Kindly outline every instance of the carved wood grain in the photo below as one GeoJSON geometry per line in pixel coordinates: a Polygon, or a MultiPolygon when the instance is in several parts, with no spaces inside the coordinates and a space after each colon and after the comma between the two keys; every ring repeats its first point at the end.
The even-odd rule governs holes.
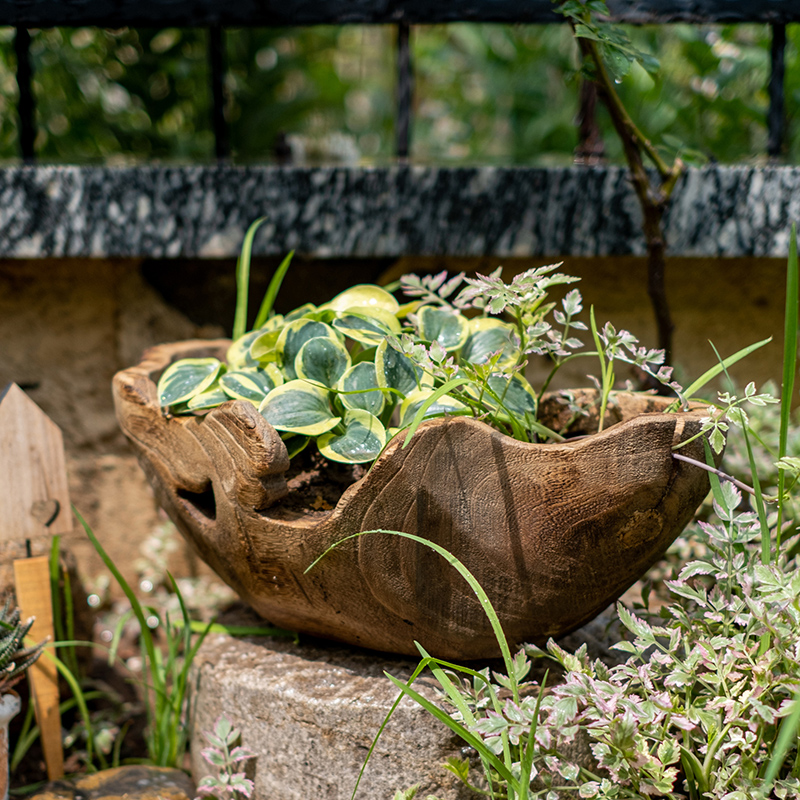
{"type": "MultiPolygon", "coordinates": [[[[118,373],[113,383],[118,416],[163,507],[203,559],[260,614],[279,626],[380,650],[416,654],[414,640],[439,657],[469,659],[497,655],[497,646],[480,605],[460,576],[435,553],[407,539],[375,533],[342,544],[307,575],[303,571],[333,543],[355,532],[384,528],[417,534],[443,545],[466,564],[488,592],[511,642],[542,641],[580,626],[618,597],[661,556],[692,516],[709,488],[704,471],[672,458],[672,446],[698,432],[703,411],[663,414],[669,400],[620,392],[612,406],[607,424],[624,419],[601,433],[549,445],[520,443],[476,420],[463,417],[426,421],[405,450],[402,435],[391,442],[366,476],[346,490],[336,507],[323,517],[287,519],[280,512],[289,458],[278,434],[249,402],[231,401],[203,417],[164,417],[156,401],[155,384],[161,371],[179,356],[225,355],[227,340],[159,346],[148,351],[140,365],[118,373]]],[[[555,421],[569,413],[554,397],[542,404],[555,421]]],[[[586,403],[594,399],[593,390],[579,390],[575,400],[586,403]]],[[[703,459],[699,440],[682,452],[703,459]]]]}

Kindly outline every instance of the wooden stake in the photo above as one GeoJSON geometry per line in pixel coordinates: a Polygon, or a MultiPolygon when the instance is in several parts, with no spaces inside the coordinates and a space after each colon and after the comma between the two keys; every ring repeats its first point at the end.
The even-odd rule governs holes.
{"type": "MultiPolygon", "coordinates": [[[[69,533],[72,527],[62,434],[59,429],[17,385],[11,383],[0,395],[0,540],[24,541],[54,534],[69,533]]],[[[40,730],[49,780],[58,779],[64,775],[56,664],[49,648],[30,669],[29,674],[37,720],[40,730]]],[[[29,634],[35,641],[54,640],[54,632],[48,557],[42,556],[14,561],[17,603],[24,617],[35,616],[35,622],[29,634]]]]}
{"type": "MultiPolygon", "coordinates": [[[[50,655],[55,653],[54,649],[48,647],[28,672],[49,780],[53,780],[63,777],[64,772],[59,705],[59,694],[56,663],[50,655]]],[[[15,560],[14,567],[17,599],[23,618],[34,616],[35,620],[28,636],[37,642],[47,638],[53,643],[54,632],[48,556],[40,556],[31,558],[15,560]]]]}

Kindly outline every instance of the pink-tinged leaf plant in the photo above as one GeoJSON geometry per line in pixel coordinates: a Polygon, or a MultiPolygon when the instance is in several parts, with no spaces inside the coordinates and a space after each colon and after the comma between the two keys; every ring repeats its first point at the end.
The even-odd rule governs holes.
{"type": "MultiPolygon", "coordinates": [[[[800,478],[800,457],[790,449],[790,412],[798,345],[798,261],[793,228],[788,269],[784,367],[776,448],[766,456],[779,478],[764,483],[778,492],[769,498],[762,490],[754,444],[770,445],[760,438],[743,406],[754,408],[762,430],[773,430],[765,420],[774,400],[749,383],[740,398],[731,391],[719,394],[719,406],[710,410],[702,434],[706,443],[713,506],[689,530],[694,555],[665,584],[670,600],[657,613],[648,611],[646,592],[640,609],[616,605],[623,636],[614,646],[620,661],[591,659],[585,644],[572,654],[551,640],[544,649],[529,644],[512,658],[487,594],[452,555],[427,542],[461,573],[484,607],[503,651],[505,673],[443,662],[419,648],[423,658],[410,681],[390,680],[475,750],[476,759],[450,759],[445,766],[478,794],[508,800],[581,798],[735,800],[800,798],[800,539],[791,492],[800,478]],[[735,428],[743,443],[751,487],[712,466],[712,453],[735,428]],[[436,677],[446,714],[411,686],[426,667],[436,677]],[[540,682],[528,679],[533,658],[546,658],[558,665],[540,682]],[[576,744],[588,747],[591,757],[577,756],[576,744]],[[746,504],[738,485],[749,490],[746,504]]],[[[608,327],[600,331],[592,324],[593,334],[610,350],[636,346],[608,327]]],[[[691,397],[708,373],[679,394],[679,400],[691,397]]]]}
{"type": "Polygon", "coordinates": [[[198,796],[195,800],[206,798],[216,798],[216,800],[247,800],[252,797],[254,790],[254,782],[244,773],[243,768],[246,762],[256,757],[255,753],[237,743],[240,739],[240,732],[233,727],[229,719],[223,714],[217,719],[213,732],[203,732],[209,746],[202,750],[203,759],[216,770],[216,775],[210,775],[203,778],[198,785],[198,796]]]}

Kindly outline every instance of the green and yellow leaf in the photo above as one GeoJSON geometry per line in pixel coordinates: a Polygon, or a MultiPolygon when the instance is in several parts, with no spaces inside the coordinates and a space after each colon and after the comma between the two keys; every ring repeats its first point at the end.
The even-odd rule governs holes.
{"type": "Polygon", "coordinates": [[[283,370],[288,378],[292,380],[298,378],[295,368],[295,360],[303,345],[309,340],[316,337],[324,337],[337,338],[335,331],[325,323],[304,319],[299,319],[289,323],[283,328],[276,344],[276,350],[279,356],[283,370]]]}
{"type": "Polygon", "coordinates": [[[340,314],[331,324],[342,334],[360,343],[370,345],[376,345],[390,335],[399,335],[401,331],[401,326],[396,316],[381,308],[369,308],[357,307],[340,314]]]}
{"type": "Polygon", "coordinates": [[[287,323],[304,318],[308,314],[315,312],[318,308],[310,302],[302,305],[285,315],[284,322],[287,323]]]}
{"type": "Polygon", "coordinates": [[[378,418],[363,409],[349,409],[345,413],[343,421],[344,433],[330,432],[319,437],[317,444],[322,455],[330,460],[348,463],[362,463],[373,461],[380,453],[386,442],[386,431],[378,418]]]}
{"type": "Polygon", "coordinates": [[[385,310],[394,317],[400,306],[395,297],[380,286],[369,284],[361,284],[348,288],[324,305],[338,312],[342,312],[356,308],[360,309],[367,313],[371,313],[377,309],[385,310]]]}
{"type": "Polygon", "coordinates": [[[259,411],[276,430],[313,436],[319,436],[337,425],[342,419],[332,413],[327,391],[303,380],[292,380],[272,390],[260,404],[259,411]]]}
{"type": "Polygon", "coordinates": [[[384,389],[392,389],[406,396],[421,387],[425,382],[426,374],[420,367],[416,365],[404,354],[391,347],[386,339],[378,345],[375,356],[376,378],[379,386],[384,389]]]}
{"type": "Polygon", "coordinates": [[[258,406],[264,398],[276,385],[270,374],[265,371],[255,370],[241,370],[228,372],[219,378],[219,384],[224,393],[231,399],[239,399],[251,401],[258,406]]]}
{"type": "Polygon", "coordinates": [[[191,398],[186,405],[188,411],[195,411],[208,410],[219,406],[231,398],[217,385],[215,385],[196,395],[191,398]]]}
{"type": "Polygon", "coordinates": [[[304,450],[312,438],[301,434],[284,433],[281,437],[287,450],[288,456],[290,460],[304,450]]]}
{"type": "Polygon", "coordinates": [[[420,333],[423,339],[432,343],[436,341],[448,352],[457,350],[463,346],[468,336],[468,319],[459,313],[448,309],[431,306],[424,306],[418,313],[420,328],[420,333]]]}
{"type": "Polygon", "coordinates": [[[259,331],[251,331],[233,342],[228,349],[226,355],[226,361],[230,370],[237,370],[249,367],[257,366],[257,362],[251,357],[250,349],[253,342],[259,336],[259,331]]]}
{"type": "Polygon", "coordinates": [[[204,391],[214,383],[222,368],[222,362],[215,358],[191,358],[181,360],[172,364],[164,371],[157,385],[157,393],[161,407],[168,407],[186,401],[204,391]]]}
{"type": "MultiPolygon", "coordinates": [[[[484,393],[483,398],[487,404],[493,407],[501,405],[504,410],[521,417],[535,419],[538,409],[536,393],[526,379],[516,374],[509,380],[508,376],[494,374],[489,377],[487,383],[491,392],[484,393]]],[[[478,388],[474,387],[473,392],[478,388]]]]}
{"type": "Polygon", "coordinates": [[[385,398],[378,384],[375,364],[368,361],[362,361],[349,368],[341,378],[337,387],[340,393],[339,397],[345,408],[365,410],[376,416],[381,413],[385,405],[385,398]]]}
{"type": "Polygon", "coordinates": [[[499,363],[504,364],[516,359],[516,348],[513,343],[512,338],[514,331],[513,326],[494,318],[480,317],[468,321],[468,336],[460,352],[460,361],[481,364],[487,362],[492,354],[502,351],[503,355],[499,363]]]}
{"type": "Polygon", "coordinates": [[[303,344],[295,360],[294,365],[295,372],[299,378],[315,382],[329,388],[334,388],[351,365],[350,355],[345,347],[337,339],[327,336],[321,336],[310,339],[303,344]]]}

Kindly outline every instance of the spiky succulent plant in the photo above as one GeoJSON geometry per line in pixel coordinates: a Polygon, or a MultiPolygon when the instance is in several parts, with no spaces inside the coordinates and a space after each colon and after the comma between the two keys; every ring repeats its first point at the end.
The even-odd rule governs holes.
{"type": "Polygon", "coordinates": [[[19,608],[11,606],[11,600],[7,598],[0,613],[0,694],[7,692],[24,677],[25,672],[40,656],[46,642],[43,641],[33,646],[25,646],[24,641],[35,619],[30,617],[26,622],[22,622],[19,608]]]}

